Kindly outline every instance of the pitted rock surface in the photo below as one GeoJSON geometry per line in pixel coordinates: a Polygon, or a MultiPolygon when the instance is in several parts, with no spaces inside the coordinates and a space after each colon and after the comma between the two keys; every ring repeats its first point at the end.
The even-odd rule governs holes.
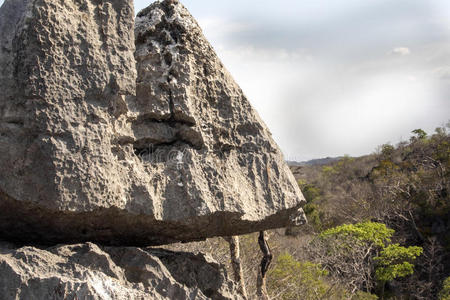
{"type": "Polygon", "coordinates": [[[304,221],[302,207],[304,199],[295,181],[269,131],[218,58],[195,20],[178,1],[156,2],[140,12],[134,22],[133,0],[6,0],[0,10],[0,187],[0,239],[22,243],[54,244],[92,241],[106,245],[157,245],[180,241],[192,241],[215,236],[228,236],[299,224],[304,221]]]}
{"type": "Polygon", "coordinates": [[[215,262],[208,255],[177,252],[173,252],[161,249],[153,249],[100,247],[91,243],[59,246],[42,249],[31,247],[25,247],[19,248],[0,242],[0,299],[6,300],[21,299],[91,299],[95,300],[116,299],[126,300],[131,299],[221,299],[243,299],[237,292],[236,285],[229,279],[223,266],[215,262]]]}

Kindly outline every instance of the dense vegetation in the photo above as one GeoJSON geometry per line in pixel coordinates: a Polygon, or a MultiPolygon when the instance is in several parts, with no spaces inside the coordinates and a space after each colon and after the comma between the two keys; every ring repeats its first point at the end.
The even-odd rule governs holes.
{"type": "MultiPolygon", "coordinates": [[[[289,228],[285,231],[279,230],[269,232],[269,242],[275,255],[267,280],[268,292],[272,299],[450,299],[450,258],[448,254],[450,249],[450,138],[446,128],[438,128],[431,136],[419,129],[413,131],[414,135],[410,140],[396,145],[387,144],[380,146],[374,154],[358,158],[344,157],[336,161],[321,165],[296,166],[292,168],[307,201],[305,209],[310,224],[299,228],[289,228]]],[[[261,254],[258,250],[255,234],[241,237],[241,258],[249,298],[255,298],[255,281],[261,254]]],[[[174,246],[179,249],[207,251],[224,264],[229,265],[228,245],[222,239],[212,239],[205,242],[174,246]]]]}

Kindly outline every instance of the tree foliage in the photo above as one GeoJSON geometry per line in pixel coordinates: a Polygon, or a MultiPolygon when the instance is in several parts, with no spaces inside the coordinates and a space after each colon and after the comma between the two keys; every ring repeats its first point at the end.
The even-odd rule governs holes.
{"type": "Polygon", "coordinates": [[[274,267],[269,274],[269,290],[272,297],[287,300],[300,299],[317,300],[334,299],[375,300],[379,298],[374,295],[360,291],[353,294],[341,286],[335,284],[331,284],[329,280],[329,272],[319,264],[308,262],[300,262],[296,260],[288,253],[284,253],[279,256],[274,267]]]}
{"type": "Polygon", "coordinates": [[[303,208],[308,220],[309,225],[313,227],[314,229],[319,230],[321,229],[323,225],[321,220],[323,217],[323,213],[320,211],[319,204],[321,200],[321,194],[320,189],[315,186],[311,184],[307,184],[303,182],[299,181],[299,185],[306,200],[306,204],[303,208]]]}
{"type": "Polygon", "coordinates": [[[420,129],[416,129],[411,132],[416,135],[414,136],[413,137],[413,141],[414,139],[418,140],[422,140],[426,139],[427,135],[427,134],[424,130],[420,129]]]}
{"type": "Polygon", "coordinates": [[[420,256],[423,252],[423,248],[415,246],[407,247],[403,247],[398,244],[392,244],[382,249],[379,255],[373,259],[376,263],[376,278],[381,281],[385,282],[394,280],[394,279],[414,274],[414,267],[413,263],[419,255],[420,256]]]}
{"type": "MultiPolygon", "coordinates": [[[[352,289],[351,285],[366,291],[377,278],[376,274],[368,272],[372,263],[373,272],[379,266],[378,274],[385,273],[385,280],[394,277],[396,293],[405,294],[414,299],[431,299],[436,298],[443,280],[450,275],[450,168],[450,139],[447,129],[439,126],[431,136],[421,129],[414,130],[412,138],[395,146],[389,143],[382,145],[376,153],[358,158],[347,158],[324,165],[303,167],[298,174],[304,178],[304,184],[313,185],[320,190],[320,200],[316,209],[321,212],[321,228],[314,227],[317,234],[324,231],[335,237],[322,240],[323,253],[331,253],[337,256],[334,260],[320,253],[318,262],[330,269],[330,275],[340,279],[352,289]],[[372,247],[370,257],[374,258],[381,254],[382,248],[364,240],[364,229],[342,224],[356,224],[365,223],[368,219],[384,224],[396,231],[385,245],[392,243],[401,244],[405,248],[392,248],[401,253],[408,250],[408,246],[419,246],[423,248],[423,254],[414,260],[414,274],[404,277],[396,275],[411,273],[413,262],[408,259],[390,268],[381,268],[380,260],[366,260],[368,245],[372,247]],[[348,262],[366,271],[356,272],[341,262],[348,262]],[[351,249],[354,257],[346,256],[343,253],[346,248],[351,249]]],[[[313,257],[318,254],[311,251],[313,257]]]]}
{"type": "Polygon", "coordinates": [[[443,283],[443,287],[440,293],[439,294],[439,299],[442,300],[450,300],[450,277],[449,277],[445,279],[443,283]]]}
{"type": "Polygon", "coordinates": [[[284,253],[278,257],[275,266],[268,275],[268,287],[271,292],[272,296],[279,294],[281,299],[324,299],[330,290],[330,286],[324,281],[325,277],[328,275],[328,271],[324,270],[320,264],[316,264],[309,262],[297,262],[290,254],[284,253]]]}
{"type": "MultiPolygon", "coordinates": [[[[414,270],[413,261],[423,252],[422,248],[414,246],[406,248],[396,244],[391,244],[391,239],[395,232],[384,224],[369,221],[355,224],[344,224],[324,231],[319,235],[321,243],[312,245],[317,249],[321,249],[316,257],[320,258],[319,262],[326,268],[330,270],[330,274],[335,275],[342,280],[342,284],[346,284],[350,290],[355,291],[362,290],[369,292],[375,290],[378,279],[383,286],[385,282],[413,274],[414,270]]],[[[382,295],[385,289],[381,289],[382,295]]]]}
{"type": "Polygon", "coordinates": [[[385,224],[373,222],[367,222],[352,224],[346,224],[329,229],[321,233],[320,236],[325,239],[330,238],[336,238],[341,241],[347,240],[345,238],[349,237],[352,243],[362,243],[366,244],[370,247],[375,246],[380,247],[384,247],[386,243],[390,242],[393,234],[394,230],[387,228],[385,224]]]}

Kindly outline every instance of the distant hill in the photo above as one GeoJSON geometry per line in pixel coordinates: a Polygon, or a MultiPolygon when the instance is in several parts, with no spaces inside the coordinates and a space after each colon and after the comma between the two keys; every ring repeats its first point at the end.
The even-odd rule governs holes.
{"type": "Polygon", "coordinates": [[[292,161],[287,161],[287,164],[290,166],[306,166],[325,165],[337,161],[343,158],[341,157],[328,157],[324,158],[314,159],[312,160],[300,162],[292,161]]]}

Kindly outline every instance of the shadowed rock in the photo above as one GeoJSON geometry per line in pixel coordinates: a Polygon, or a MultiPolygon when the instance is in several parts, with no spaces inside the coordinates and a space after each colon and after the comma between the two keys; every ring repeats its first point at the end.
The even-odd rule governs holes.
{"type": "Polygon", "coordinates": [[[178,1],[156,2],[141,12],[134,23],[133,0],[65,0],[6,0],[0,11],[0,183],[0,239],[23,243],[53,244],[92,241],[107,245],[157,245],[180,241],[191,241],[216,236],[228,236],[299,224],[305,220],[301,207],[304,200],[295,181],[269,131],[217,57],[195,20],[178,1]]]}

